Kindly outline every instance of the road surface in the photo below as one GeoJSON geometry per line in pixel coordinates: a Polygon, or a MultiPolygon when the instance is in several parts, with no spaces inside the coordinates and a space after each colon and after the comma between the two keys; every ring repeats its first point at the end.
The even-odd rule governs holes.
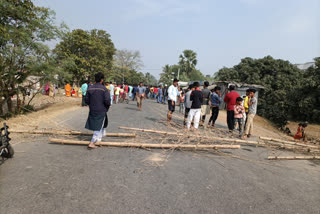
{"type": "MultiPolygon", "coordinates": [[[[105,147],[90,151],[82,146],[49,144],[47,136],[30,136],[22,143],[13,141],[16,154],[14,158],[6,161],[0,167],[0,213],[16,214],[14,213],[73,213],[77,214],[82,213],[176,213],[260,213],[304,213],[308,214],[320,213],[320,163],[315,161],[269,161],[265,158],[273,153],[269,149],[244,146],[238,150],[223,150],[223,155],[210,152],[177,151],[165,150],[147,150],[131,148],[111,148],[105,147]]],[[[142,112],[137,112],[135,103],[114,105],[109,112],[109,132],[120,132],[117,126],[125,126],[141,128],[149,128],[161,130],[171,130],[164,124],[167,106],[148,101],[144,104],[142,112]]],[[[70,127],[75,130],[85,131],[84,126],[88,112],[88,108],[79,108],[78,110],[66,113],[55,118],[61,125],[70,127]]],[[[182,123],[181,114],[175,113],[179,117],[174,117],[175,122],[182,123]]],[[[108,139],[103,140],[120,141],[124,139],[108,139]]],[[[288,154],[278,150],[277,154],[288,154]]],[[[81,139],[90,139],[90,137],[82,137],[81,139]]],[[[220,124],[221,128],[226,125],[220,124]]]]}

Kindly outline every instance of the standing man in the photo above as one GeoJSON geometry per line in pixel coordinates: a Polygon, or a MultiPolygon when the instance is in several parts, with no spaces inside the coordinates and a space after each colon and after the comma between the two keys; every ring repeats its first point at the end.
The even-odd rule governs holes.
{"type": "Polygon", "coordinates": [[[110,82],[109,89],[111,102],[111,106],[113,104],[114,90],[114,84],[113,86],[112,82],[110,82]]]}
{"type": "Polygon", "coordinates": [[[187,122],[188,115],[192,104],[192,100],[191,102],[190,97],[191,95],[193,88],[194,90],[193,85],[192,83],[191,86],[190,84],[185,95],[184,104],[185,102],[185,107],[184,122],[184,126],[186,126],[187,122]]]}
{"type": "Polygon", "coordinates": [[[154,87],[152,85],[150,88],[149,98],[151,98],[152,99],[154,95],[153,96],[154,91],[154,87]]]}
{"type": "Polygon", "coordinates": [[[100,72],[95,75],[95,84],[90,87],[87,92],[85,99],[86,102],[89,106],[89,115],[85,127],[87,129],[94,131],[93,136],[89,145],[88,144],[88,149],[94,149],[98,147],[94,143],[101,142],[102,138],[105,133],[105,129],[108,124],[108,120],[107,113],[111,104],[110,101],[110,93],[103,84],[104,78],[104,74],[100,72]]]}
{"type": "Polygon", "coordinates": [[[236,105],[236,99],[241,96],[236,92],[233,90],[235,90],[235,86],[230,84],[229,89],[230,92],[225,95],[224,102],[228,103],[227,104],[227,121],[228,129],[231,134],[234,126],[234,105],[236,105]]]}
{"type": "Polygon", "coordinates": [[[154,90],[154,97],[152,98],[156,99],[158,94],[158,89],[155,85],[154,90]]]}
{"type": "Polygon", "coordinates": [[[162,103],[163,98],[163,94],[162,85],[160,85],[158,91],[158,100],[157,101],[158,103],[162,103]]]}
{"type": "Polygon", "coordinates": [[[145,92],[146,98],[147,100],[149,98],[150,88],[148,85],[146,88],[146,94],[145,92]]]}
{"type": "Polygon", "coordinates": [[[82,106],[87,106],[86,102],[85,101],[85,97],[87,92],[89,81],[87,81],[83,83],[81,87],[82,99],[82,106]]]}
{"type": "Polygon", "coordinates": [[[175,110],[175,104],[177,100],[177,96],[179,95],[178,89],[177,88],[179,80],[175,79],[174,78],[173,83],[168,89],[168,108],[167,121],[170,122],[171,122],[172,118],[172,114],[175,110]]]}
{"type": "Polygon", "coordinates": [[[190,129],[192,120],[194,120],[194,128],[197,129],[199,124],[201,113],[201,106],[203,102],[203,95],[200,89],[199,90],[200,85],[199,82],[196,82],[192,85],[194,85],[195,90],[192,91],[190,97],[190,99],[192,102],[191,108],[188,115],[188,121],[187,126],[188,130],[190,129]]]}
{"type": "Polygon", "coordinates": [[[167,84],[166,83],[163,89],[163,104],[166,104],[166,102],[168,94],[167,84]]]}
{"type": "Polygon", "coordinates": [[[133,87],[130,85],[128,86],[129,90],[129,94],[128,101],[130,97],[131,100],[132,98],[132,93],[133,87]]]}
{"type": "Polygon", "coordinates": [[[132,101],[134,101],[135,100],[138,87],[136,86],[134,86],[133,89],[132,94],[133,92],[132,101]]]}
{"type": "Polygon", "coordinates": [[[219,114],[219,107],[222,100],[221,99],[221,95],[220,90],[222,89],[218,86],[217,85],[214,89],[214,91],[211,95],[211,104],[212,114],[209,120],[208,126],[210,126],[211,121],[212,123],[212,127],[214,127],[216,121],[219,114]]]}
{"type": "Polygon", "coordinates": [[[248,102],[249,107],[248,111],[247,122],[245,128],[245,133],[244,138],[250,138],[252,134],[253,128],[253,120],[256,114],[257,108],[257,97],[256,99],[255,94],[256,90],[254,89],[250,89],[249,101],[248,102]]]}
{"type": "Polygon", "coordinates": [[[204,85],[202,90],[203,100],[201,107],[201,125],[204,125],[206,116],[208,114],[210,114],[210,108],[209,103],[211,92],[208,88],[209,84],[209,83],[210,82],[206,81],[205,80],[204,85]]]}
{"type": "Polygon", "coordinates": [[[142,105],[146,90],[146,88],[144,87],[142,82],[140,82],[138,87],[137,90],[136,95],[137,99],[137,103],[138,111],[141,111],[142,109],[142,105]]]}

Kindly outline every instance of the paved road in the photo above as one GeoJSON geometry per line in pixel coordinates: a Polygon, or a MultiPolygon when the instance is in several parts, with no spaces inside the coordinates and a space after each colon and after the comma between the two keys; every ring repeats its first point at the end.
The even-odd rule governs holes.
{"type": "MultiPolygon", "coordinates": [[[[48,136],[31,136],[28,142],[15,145],[16,154],[15,158],[8,160],[0,166],[0,213],[99,213],[233,213],[320,213],[320,162],[304,161],[282,161],[272,162],[265,159],[272,152],[266,149],[246,146],[239,150],[225,150],[224,156],[206,152],[197,152],[154,150],[150,151],[130,148],[101,148],[91,151],[82,146],[48,144],[48,136]],[[235,158],[225,155],[235,155],[241,158],[235,158]]],[[[166,106],[160,105],[148,100],[142,112],[137,112],[134,103],[114,105],[109,114],[110,123],[109,132],[119,132],[118,125],[142,128],[151,128],[163,130],[169,129],[161,122],[165,119],[166,106]]],[[[79,110],[59,116],[56,120],[77,130],[82,130],[87,116],[87,108],[80,108],[79,110]]],[[[181,123],[181,119],[175,117],[175,121],[181,123]]]]}

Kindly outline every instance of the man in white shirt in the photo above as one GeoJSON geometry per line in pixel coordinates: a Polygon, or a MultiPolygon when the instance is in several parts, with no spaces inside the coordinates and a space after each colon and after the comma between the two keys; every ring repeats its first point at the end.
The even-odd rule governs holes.
{"type": "Polygon", "coordinates": [[[171,122],[172,116],[172,114],[175,110],[175,104],[177,100],[177,96],[179,96],[179,93],[177,88],[179,80],[175,79],[174,78],[173,83],[168,89],[168,108],[167,121],[170,122],[171,122]]]}
{"type": "Polygon", "coordinates": [[[110,82],[109,89],[111,101],[111,106],[113,104],[114,92],[114,84],[113,86],[112,82],[110,82]]]}

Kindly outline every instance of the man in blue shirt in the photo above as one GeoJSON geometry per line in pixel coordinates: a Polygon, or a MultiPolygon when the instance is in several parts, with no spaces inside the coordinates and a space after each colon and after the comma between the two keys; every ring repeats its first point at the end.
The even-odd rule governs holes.
{"type": "Polygon", "coordinates": [[[142,82],[140,82],[138,87],[137,88],[136,94],[137,102],[138,111],[141,111],[142,109],[143,100],[145,96],[146,88],[144,87],[142,82]]]}
{"type": "Polygon", "coordinates": [[[209,127],[211,124],[212,121],[212,127],[214,127],[215,123],[219,113],[219,106],[222,100],[221,99],[221,95],[220,91],[221,89],[218,85],[216,88],[215,86],[213,93],[211,95],[211,102],[212,114],[209,120],[208,125],[209,127]]]}
{"type": "Polygon", "coordinates": [[[133,93],[132,97],[132,101],[134,101],[136,96],[137,88],[139,87],[135,86],[133,88],[132,95],[133,93]]]}

